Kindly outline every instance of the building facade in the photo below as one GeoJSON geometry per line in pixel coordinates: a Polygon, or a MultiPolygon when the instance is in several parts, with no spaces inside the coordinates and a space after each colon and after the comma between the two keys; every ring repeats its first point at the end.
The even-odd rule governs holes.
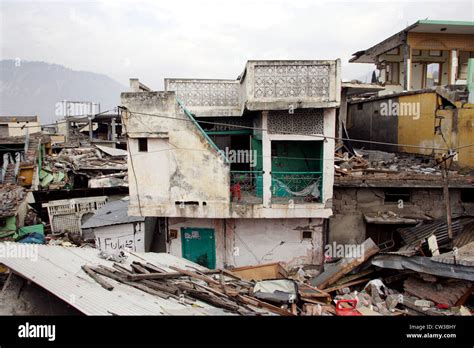
{"type": "Polygon", "coordinates": [[[248,61],[242,74],[235,80],[165,79],[165,91],[159,92],[152,91],[135,79],[131,80],[132,92],[122,93],[122,114],[124,129],[128,137],[130,202],[129,216],[161,217],[166,220],[166,251],[210,267],[241,266],[279,261],[286,262],[288,266],[305,265],[321,265],[323,254],[323,225],[332,213],[332,191],[334,176],[334,145],[336,109],[340,102],[340,61],[248,61]]]}
{"type": "Polygon", "coordinates": [[[350,62],[375,64],[378,83],[386,88],[373,98],[353,100],[347,107],[347,128],[350,136],[354,139],[400,144],[400,146],[391,147],[381,144],[355,144],[372,150],[395,151],[424,155],[441,155],[450,152],[456,152],[455,161],[460,168],[474,169],[474,147],[464,145],[473,143],[474,111],[474,91],[472,84],[474,73],[474,22],[420,20],[370,48],[362,51],[356,52],[350,62]]]}

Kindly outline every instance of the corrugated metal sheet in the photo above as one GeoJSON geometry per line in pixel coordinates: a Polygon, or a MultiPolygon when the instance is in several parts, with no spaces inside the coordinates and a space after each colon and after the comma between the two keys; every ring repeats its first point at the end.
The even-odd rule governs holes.
{"type": "MultiPolygon", "coordinates": [[[[229,314],[220,309],[198,301],[199,307],[179,303],[176,299],[163,299],[110,279],[106,280],[115,287],[112,291],[105,290],[81,269],[81,265],[105,265],[111,267],[113,262],[98,258],[99,250],[92,248],[67,248],[59,246],[35,245],[38,249],[38,260],[15,257],[1,257],[0,262],[21,276],[30,280],[42,287],[85,314],[90,315],[216,315],[229,314]]],[[[206,269],[187,260],[163,253],[127,253],[128,257],[125,266],[133,261],[150,262],[167,271],[172,271],[169,266],[184,268],[189,265],[201,270],[206,269]]],[[[12,243],[0,243],[1,248],[7,249],[12,243]]]]}
{"type": "Polygon", "coordinates": [[[96,211],[93,216],[88,219],[81,227],[82,229],[95,228],[97,227],[136,222],[141,222],[145,220],[145,217],[138,217],[128,216],[128,200],[119,200],[117,201],[107,202],[104,206],[96,211]]]}
{"type": "MultiPolygon", "coordinates": [[[[441,247],[448,245],[449,241],[446,219],[441,219],[431,222],[426,222],[414,227],[399,229],[398,231],[406,244],[411,245],[423,240],[434,234],[436,235],[438,246],[441,247]]],[[[474,217],[470,216],[465,217],[460,217],[452,220],[453,236],[457,236],[463,229],[466,225],[474,221],[474,217]]]]}

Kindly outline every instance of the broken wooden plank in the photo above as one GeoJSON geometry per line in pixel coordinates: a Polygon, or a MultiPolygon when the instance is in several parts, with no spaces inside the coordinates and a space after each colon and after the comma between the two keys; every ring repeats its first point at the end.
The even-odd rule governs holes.
{"type": "MultiPolygon", "coordinates": [[[[137,274],[127,275],[128,279],[132,280],[133,281],[145,279],[150,279],[148,280],[157,279],[170,279],[183,277],[188,275],[185,274],[180,272],[170,272],[168,273],[157,273],[141,274],[137,274]]],[[[212,274],[219,273],[219,271],[213,270],[206,271],[208,270],[204,271],[201,271],[202,273],[207,274],[212,274]]]]}
{"type": "Polygon", "coordinates": [[[132,274],[133,274],[132,271],[121,265],[117,263],[115,263],[113,264],[113,268],[114,268],[123,273],[127,275],[132,274]]]}
{"type": "Polygon", "coordinates": [[[141,264],[141,266],[151,271],[151,272],[160,273],[165,273],[167,272],[163,269],[159,267],[148,262],[145,264],[141,264]]]}
{"type": "Polygon", "coordinates": [[[301,297],[300,296],[301,301],[306,302],[313,304],[327,305],[328,302],[311,298],[301,297]]]}
{"type": "Polygon", "coordinates": [[[354,280],[364,277],[374,272],[374,270],[373,268],[369,268],[355,274],[347,275],[338,280],[334,285],[335,286],[353,281],[354,280]]]}
{"type": "Polygon", "coordinates": [[[147,269],[143,267],[137,262],[132,262],[130,265],[133,270],[137,273],[142,274],[150,274],[151,272],[147,270],[147,269]]]}
{"type": "Polygon", "coordinates": [[[98,267],[91,267],[91,269],[95,272],[112,279],[122,283],[124,282],[126,278],[125,277],[114,273],[104,268],[98,267]]]}
{"type": "Polygon", "coordinates": [[[101,278],[96,272],[88,266],[84,265],[81,268],[83,269],[86,274],[87,274],[105,289],[109,291],[113,290],[114,287],[109,283],[101,278]]]}
{"type": "Polygon", "coordinates": [[[252,297],[250,297],[246,295],[240,295],[236,297],[243,302],[253,306],[266,309],[276,314],[278,314],[284,316],[293,316],[293,314],[287,310],[270,304],[252,297]]]}
{"type": "Polygon", "coordinates": [[[202,275],[198,274],[195,272],[187,270],[172,266],[170,266],[170,268],[178,272],[190,277],[201,280],[209,284],[210,284],[220,285],[221,284],[217,281],[205,275],[202,275]]]}
{"type": "Polygon", "coordinates": [[[323,272],[317,276],[311,279],[311,284],[320,288],[324,288],[329,286],[329,285],[333,284],[356,267],[362,264],[372,256],[379,252],[379,249],[372,239],[368,238],[367,240],[363,242],[360,248],[363,253],[360,257],[345,258],[339,261],[337,264],[333,265],[327,270],[323,272]]]}
{"type": "Polygon", "coordinates": [[[366,278],[362,279],[354,280],[354,281],[342,284],[329,288],[324,289],[324,291],[329,292],[327,293],[339,290],[343,288],[348,287],[362,283],[366,283],[370,281],[370,279],[369,278],[366,278]]]}
{"type": "Polygon", "coordinates": [[[311,286],[307,284],[302,283],[298,283],[298,288],[299,292],[303,294],[303,296],[310,297],[326,297],[330,298],[331,296],[328,292],[311,286]]]}
{"type": "Polygon", "coordinates": [[[288,276],[287,272],[279,262],[272,263],[259,265],[239,267],[232,270],[232,273],[247,281],[255,281],[271,279],[282,279],[288,276]]]}

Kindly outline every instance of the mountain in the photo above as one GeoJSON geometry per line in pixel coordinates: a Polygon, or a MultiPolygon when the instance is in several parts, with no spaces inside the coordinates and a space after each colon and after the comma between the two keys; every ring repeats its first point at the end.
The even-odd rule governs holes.
{"type": "Polygon", "coordinates": [[[60,65],[41,62],[27,62],[23,61],[18,65],[15,60],[1,60],[0,65],[0,115],[16,116],[21,115],[39,115],[42,124],[52,123],[61,117],[56,114],[58,102],[65,100],[76,101],[87,101],[100,103],[101,111],[106,111],[119,105],[120,99],[120,93],[129,89],[106,75],[82,71],[75,71],[60,65]]]}

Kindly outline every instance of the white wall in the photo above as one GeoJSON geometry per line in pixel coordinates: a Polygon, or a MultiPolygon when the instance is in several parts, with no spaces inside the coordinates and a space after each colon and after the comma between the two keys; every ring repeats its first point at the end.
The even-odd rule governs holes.
{"type": "Polygon", "coordinates": [[[122,104],[132,113],[127,113],[124,118],[131,156],[129,156],[129,181],[130,197],[129,214],[133,216],[156,216],[223,217],[229,214],[230,195],[229,186],[229,167],[189,117],[180,110],[173,92],[139,92],[139,93],[122,93],[122,104]],[[138,152],[138,138],[148,138],[149,144],[148,152],[138,152]],[[175,202],[197,202],[197,205],[180,205],[175,202]],[[164,116],[164,118],[149,115],[164,116]]]}
{"type": "Polygon", "coordinates": [[[8,130],[9,136],[22,136],[26,135],[26,131],[28,130],[29,134],[41,132],[41,127],[39,122],[10,122],[5,124],[9,125],[8,126],[8,130]],[[23,129],[20,127],[24,127],[23,129]]]}
{"type": "Polygon", "coordinates": [[[199,219],[169,218],[168,230],[177,230],[178,238],[172,239],[168,245],[168,252],[176,256],[182,256],[181,227],[192,227],[211,228],[215,229],[216,253],[216,264],[218,268],[225,265],[238,267],[276,262],[282,262],[289,268],[301,265],[320,265],[323,251],[322,219],[199,219]],[[309,230],[313,231],[311,240],[302,239],[302,230],[309,230]]]}
{"type": "Polygon", "coordinates": [[[105,251],[114,253],[124,249],[137,252],[145,252],[145,238],[151,238],[151,236],[145,236],[145,224],[142,222],[137,222],[133,223],[123,224],[101,227],[94,229],[96,247],[102,251],[105,251]]]}

